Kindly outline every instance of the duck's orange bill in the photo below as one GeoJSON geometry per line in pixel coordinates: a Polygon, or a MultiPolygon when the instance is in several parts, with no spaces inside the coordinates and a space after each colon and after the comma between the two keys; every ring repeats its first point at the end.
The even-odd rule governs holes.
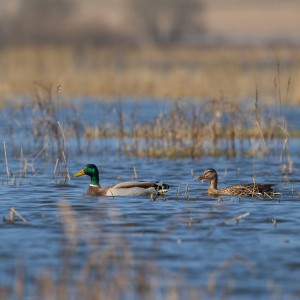
{"type": "Polygon", "coordinates": [[[85,175],[84,169],[82,169],[82,170],[75,174],[74,173],[74,177],[78,177],[84,175],[85,175]]]}
{"type": "Polygon", "coordinates": [[[195,181],[199,181],[203,179],[205,179],[205,178],[202,174],[201,176],[195,179],[195,181]]]}

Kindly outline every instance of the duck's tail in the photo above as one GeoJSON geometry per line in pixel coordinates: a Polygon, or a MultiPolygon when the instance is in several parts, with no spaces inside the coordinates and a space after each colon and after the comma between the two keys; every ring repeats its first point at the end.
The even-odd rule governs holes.
{"type": "Polygon", "coordinates": [[[158,194],[158,195],[162,195],[166,193],[167,191],[168,193],[169,187],[170,189],[169,185],[161,182],[160,183],[156,183],[155,186],[154,186],[158,194]]]}

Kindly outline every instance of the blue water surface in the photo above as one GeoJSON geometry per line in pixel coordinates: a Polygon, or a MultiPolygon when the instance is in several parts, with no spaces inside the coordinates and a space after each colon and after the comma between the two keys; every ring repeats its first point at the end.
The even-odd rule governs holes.
{"type": "MultiPolygon", "coordinates": [[[[92,144],[90,151],[84,151],[89,142],[82,140],[82,153],[75,151],[77,141],[70,139],[66,147],[70,179],[63,183],[55,169],[56,160],[52,157],[38,156],[38,149],[33,149],[34,142],[30,132],[30,109],[26,108],[22,119],[21,112],[15,114],[13,119],[9,117],[13,110],[1,111],[1,140],[6,142],[6,161],[3,148],[1,154],[0,193],[1,209],[0,286],[12,297],[16,295],[16,282],[23,281],[24,288],[23,299],[39,299],[39,281],[47,269],[55,283],[67,279],[70,299],[79,299],[77,280],[81,278],[88,261],[94,257],[99,269],[104,269],[106,278],[112,277],[115,270],[125,268],[130,279],[130,271],[142,270],[138,275],[144,274],[151,289],[151,298],[164,299],[171,288],[175,289],[179,298],[184,298],[190,292],[197,299],[225,298],[236,299],[298,299],[300,295],[298,284],[300,276],[299,241],[300,178],[299,139],[290,139],[288,143],[292,165],[292,173],[282,172],[282,166],[287,160],[286,155],[282,160],[281,151],[282,143],[278,143],[278,149],[271,155],[260,157],[203,157],[197,160],[189,159],[160,159],[127,157],[117,151],[114,143],[99,141],[92,144]],[[87,163],[94,163],[99,167],[101,184],[105,186],[116,182],[132,180],[135,167],[138,180],[151,180],[167,182],[171,189],[166,196],[154,200],[144,197],[117,197],[111,198],[87,196],[86,192],[89,182],[89,177],[72,178],[72,174],[80,170],[87,163]],[[209,166],[219,171],[219,185],[222,187],[239,183],[251,183],[255,174],[256,181],[272,183],[281,194],[272,200],[246,197],[212,197],[205,194],[209,182],[195,182],[195,178],[209,166]],[[13,223],[8,221],[10,209],[14,207],[30,224],[24,223],[17,215],[13,223]],[[28,147],[21,160],[21,144],[25,147],[28,140],[32,140],[32,148],[28,147]],[[21,172],[26,160],[29,164],[26,176],[21,172]],[[237,222],[231,218],[247,214],[237,222]],[[10,171],[8,179],[6,171],[7,165],[10,171]],[[66,266],[69,271],[67,278],[65,271],[66,266]]],[[[135,110],[134,114],[138,121],[148,122],[160,113],[167,113],[172,106],[170,102],[148,101],[137,104],[133,101],[111,104],[113,103],[77,100],[75,112],[61,107],[61,123],[66,125],[76,114],[91,126],[99,122],[112,123],[117,122],[118,106],[128,115],[135,110]]],[[[134,289],[125,288],[120,297],[126,299],[137,298],[142,295],[134,289]]],[[[291,108],[290,127],[299,128],[291,108]]],[[[61,159],[59,167],[66,171],[61,159]]],[[[97,281],[105,280],[100,276],[97,281]]]]}

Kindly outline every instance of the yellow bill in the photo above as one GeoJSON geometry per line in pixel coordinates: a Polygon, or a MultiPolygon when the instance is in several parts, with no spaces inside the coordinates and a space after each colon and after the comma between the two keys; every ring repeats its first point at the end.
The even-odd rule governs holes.
{"type": "Polygon", "coordinates": [[[78,172],[79,173],[74,174],[74,177],[77,177],[85,175],[85,173],[84,169],[83,169],[78,172]]]}

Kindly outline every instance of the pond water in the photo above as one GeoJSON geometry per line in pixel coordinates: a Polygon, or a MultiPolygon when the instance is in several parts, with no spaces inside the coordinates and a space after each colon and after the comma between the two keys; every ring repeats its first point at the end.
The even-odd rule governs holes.
{"type": "MultiPolygon", "coordinates": [[[[92,151],[83,151],[88,144],[83,144],[82,154],[72,150],[76,143],[69,145],[68,168],[70,174],[76,173],[87,163],[95,163],[100,169],[100,181],[103,186],[122,181],[131,181],[136,168],[137,180],[162,180],[170,185],[170,190],[166,196],[153,200],[143,197],[134,198],[128,197],[90,197],[85,194],[89,181],[88,177],[71,178],[67,183],[60,183],[53,175],[56,160],[26,153],[31,162],[27,176],[20,179],[20,158],[10,153],[12,145],[8,128],[13,126],[15,150],[24,144],[23,132],[28,124],[28,119],[15,116],[12,123],[11,110],[1,112],[1,139],[7,141],[7,165],[15,177],[7,180],[4,150],[1,150],[1,220],[0,226],[1,242],[0,294],[12,299],[19,295],[21,299],[62,299],[61,294],[70,299],[82,299],[97,293],[103,297],[129,299],[163,299],[175,297],[189,299],[210,298],[251,299],[298,299],[300,295],[298,284],[300,276],[299,241],[300,221],[299,215],[300,203],[300,144],[298,139],[288,140],[293,170],[292,174],[282,174],[281,169],[280,151],[264,157],[238,157],[227,159],[223,157],[204,157],[198,160],[180,159],[128,158],[102,143],[94,143],[92,151]],[[209,182],[195,182],[195,177],[208,167],[213,167],[219,171],[220,186],[252,182],[254,173],[258,182],[270,182],[282,194],[273,200],[267,199],[227,197],[210,197],[205,194],[209,182]],[[26,224],[15,215],[15,222],[7,222],[12,206],[30,223],[26,224]],[[230,219],[244,214],[238,222],[230,219]],[[62,285],[67,288],[59,290],[62,285]]],[[[84,104],[78,101],[80,116],[92,125],[105,116],[111,121],[103,107],[109,112],[111,105],[92,101],[84,104]]],[[[169,111],[170,103],[150,101],[138,103],[139,111],[136,115],[142,120],[154,117],[160,110],[169,111]]],[[[300,128],[294,109],[290,109],[290,127],[300,128]]],[[[125,110],[132,111],[133,101],[122,103],[125,110]]],[[[70,111],[61,112],[67,122],[70,111]]]]}

